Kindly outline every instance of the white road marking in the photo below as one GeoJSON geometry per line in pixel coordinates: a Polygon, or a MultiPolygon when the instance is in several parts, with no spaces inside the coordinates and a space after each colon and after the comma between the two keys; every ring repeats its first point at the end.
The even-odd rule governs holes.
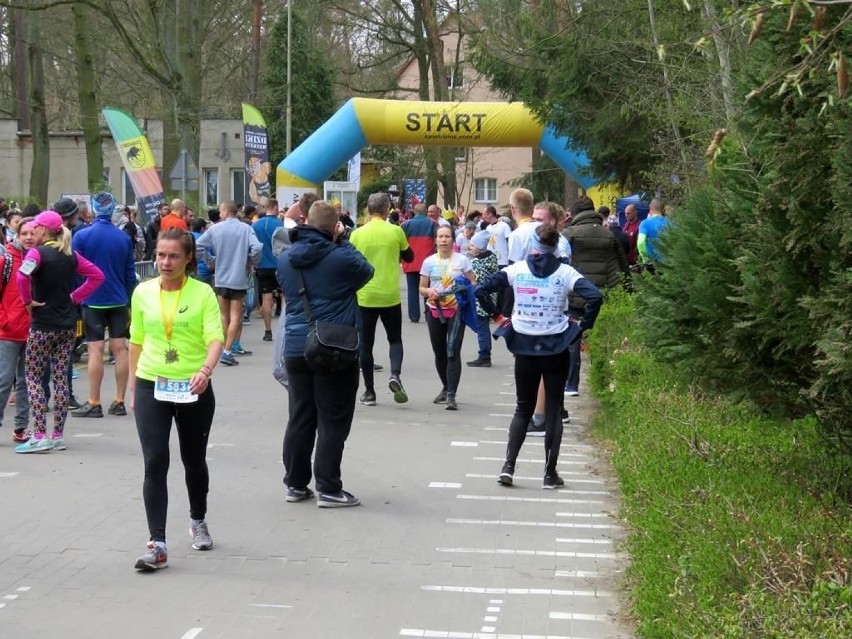
{"type": "Polygon", "coordinates": [[[478,442],[468,441],[453,441],[450,446],[457,447],[476,447],[479,445],[478,442]]]}
{"type": "Polygon", "coordinates": [[[618,559],[622,556],[615,553],[587,553],[560,551],[530,550],[481,548],[458,548],[436,547],[435,551],[440,552],[454,554],[474,554],[497,555],[526,556],[554,557],[577,558],[602,559],[618,559]]]}
{"type": "Polygon", "coordinates": [[[26,592],[32,589],[30,588],[32,587],[23,586],[18,588],[17,587],[17,591],[22,592],[26,592]]]}
{"type": "MultiPolygon", "coordinates": [[[[559,472],[560,476],[566,477],[573,476],[586,477],[589,473],[586,471],[566,471],[560,470],[559,472]]],[[[468,473],[467,472],[466,477],[473,478],[496,480],[496,474],[468,473]]],[[[514,479],[518,480],[533,481],[541,481],[541,477],[513,475],[514,479]]]]}
{"type": "Polygon", "coordinates": [[[550,612],[549,619],[560,620],[592,621],[603,622],[609,621],[608,615],[601,615],[581,613],[550,612]]]}
{"type": "Polygon", "coordinates": [[[552,528],[607,530],[619,530],[621,526],[610,524],[592,524],[578,523],[556,522],[546,522],[502,520],[462,519],[447,518],[445,522],[449,524],[472,525],[490,525],[513,526],[541,527],[552,528]]]}
{"type": "Polygon", "coordinates": [[[248,604],[252,607],[268,608],[289,609],[294,607],[290,605],[274,604],[262,604],[254,603],[252,604],[248,604]]]}
{"type": "Polygon", "coordinates": [[[216,447],[232,447],[236,445],[233,443],[208,443],[207,447],[209,448],[216,447]]]}
{"type": "MultiPolygon", "coordinates": [[[[585,579],[596,578],[601,578],[605,576],[603,573],[596,571],[584,571],[580,570],[570,571],[563,571],[557,570],[554,574],[555,577],[562,578],[581,578],[585,579]]],[[[606,576],[610,576],[612,574],[619,573],[622,571],[615,570],[608,572],[606,576]]]]}
{"type": "Polygon", "coordinates": [[[557,497],[525,497],[505,495],[475,495],[459,494],[456,498],[461,499],[488,501],[505,501],[521,503],[541,503],[592,504],[603,503],[602,501],[594,500],[576,500],[557,497]]]}
{"type": "Polygon", "coordinates": [[[582,538],[557,538],[554,540],[558,543],[583,544],[608,545],[612,545],[612,540],[606,539],[582,538]]]}
{"type": "MultiPolygon", "coordinates": [[[[560,460],[559,465],[572,465],[585,464],[592,460],[588,456],[580,454],[560,454],[560,460]],[[588,461],[561,461],[567,457],[578,457],[588,461]]],[[[473,458],[474,461],[490,461],[505,462],[505,458],[501,457],[492,457],[478,456],[473,458]]],[[[539,459],[523,458],[518,458],[515,463],[527,463],[539,465],[543,465],[543,460],[539,459]]]]}
{"type": "Polygon", "coordinates": [[[511,634],[506,634],[502,633],[498,634],[477,632],[473,633],[469,632],[439,630],[410,628],[404,628],[400,630],[400,636],[409,637],[440,638],[465,639],[588,639],[579,636],[551,635],[511,634]]]}
{"type": "Polygon", "coordinates": [[[6,608],[6,604],[4,603],[0,603],[0,609],[4,608],[5,606],[6,608]]]}
{"type": "Polygon", "coordinates": [[[496,629],[496,627],[492,626],[483,626],[480,628],[480,632],[485,633],[493,633],[496,629]]]}
{"type": "Polygon", "coordinates": [[[511,418],[515,415],[512,414],[494,413],[489,413],[488,417],[507,418],[511,418]]]}
{"type": "Polygon", "coordinates": [[[103,433],[76,433],[72,435],[72,438],[98,438],[103,436],[103,433]]]}
{"type": "Polygon", "coordinates": [[[497,616],[490,615],[483,617],[483,621],[491,623],[495,622],[499,619],[498,618],[497,616]]]}
{"type": "MultiPolygon", "coordinates": [[[[476,587],[470,586],[421,586],[421,590],[436,592],[448,592],[470,594],[493,594],[545,596],[584,597],[612,597],[614,593],[606,591],[584,590],[544,589],[476,587]]],[[[491,600],[490,604],[503,603],[503,600],[491,600]]]]}
{"type": "Polygon", "coordinates": [[[452,488],[457,489],[462,487],[462,483],[446,482],[430,482],[428,487],[433,488],[452,488]]]}
{"type": "Polygon", "coordinates": [[[18,475],[20,473],[18,472],[0,472],[0,478],[10,478],[18,475]]]}
{"type": "Polygon", "coordinates": [[[193,639],[199,635],[202,632],[203,628],[192,628],[183,635],[180,639],[193,639]]]}
{"type": "MultiPolygon", "coordinates": [[[[587,450],[585,451],[593,450],[593,447],[589,445],[566,442],[561,443],[561,447],[568,448],[574,448],[580,450],[587,450]]],[[[479,440],[479,443],[484,444],[488,444],[505,446],[507,442],[504,440],[479,440]]]]}

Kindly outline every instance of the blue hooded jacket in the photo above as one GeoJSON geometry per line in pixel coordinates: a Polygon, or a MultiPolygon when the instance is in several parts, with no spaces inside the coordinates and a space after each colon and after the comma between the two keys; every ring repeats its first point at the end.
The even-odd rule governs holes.
{"type": "Polygon", "coordinates": [[[105,277],[103,284],[89,297],[82,302],[84,306],[105,308],[128,305],[137,282],[133,246],[128,234],[114,226],[110,218],[105,216],[97,216],[90,226],[81,229],[72,237],[72,249],[101,269],[105,277]]]}
{"type": "Polygon", "coordinates": [[[358,310],[356,292],[373,278],[374,269],[362,254],[346,241],[340,244],[333,243],[331,234],[311,226],[303,225],[290,230],[291,248],[278,258],[277,279],[285,294],[285,357],[303,357],[308,325],[299,291],[295,269],[301,269],[312,318],[355,327],[358,323],[358,310]]]}

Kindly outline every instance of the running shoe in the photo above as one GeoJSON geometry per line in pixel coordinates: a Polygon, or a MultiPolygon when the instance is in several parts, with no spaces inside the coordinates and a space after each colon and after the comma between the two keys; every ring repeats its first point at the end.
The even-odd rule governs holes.
{"type": "Polygon", "coordinates": [[[205,520],[197,521],[191,520],[191,524],[189,532],[193,540],[192,547],[196,550],[210,550],[213,546],[213,541],[208,529],[206,522],[205,520]]]}
{"type": "Polygon", "coordinates": [[[317,506],[321,508],[334,508],[358,506],[361,502],[358,498],[345,491],[342,490],[335,493],[326,493],[320,492],[317,498],[317,506]]]}
{"type": "Polygon", "coordinates": [[[70,410],[74,410],[79,408],[82,406],[75,397],[76,396],[70,395],[69,398],[68,403],[68,407],[70,410]]]}
{"type": "Polygon", "coordinates": [[[33,436],[26,442],[19,445],[15,448],[15,452],[24,454],[31,453],[45,453],[50,452],[53,448],[52,440],[47,437],[37,438],[33,436]]]}
{"type": "Polygon", "coordinates": [[[544,476],[542,488],[550,490],[556,489],[564,486],[564,480],[555,472],[551,475],[546,475],[544,476]]]}
{"type": "Polygon", "coordinates": [[[107,411],[109,415],[122,416],[126,416],[127,412],[126,407],[124,402],[113,401],[107,411]]]}
{"type": "Polygon", "coordinates": [[[485,367],[487,368],[492,366],[492,363],[490,359],[480,358],[475,359],[475,360],[467,362],[466,365],[469,367],[485,367]]]}
{"type": "Polygon", "coordinates": [[[445,404],[447,400],[447,393],[446,389],[442,389],[439,393],[433,400],[433,404],[445,404]]]}
{"type": "Polygon", "coordinates": [[[454,411],[458,410],[458,406],[456,400],[455,393],[446,392],[445,410],[454,411]]]}
{"type": "Polygon", "coordinates": [[[30,438],[30,434],[27,430],[23,429],[24,430],[15,430],[12,437],[12,441],[18,443],[22,443],[27,442],[30,438]]]}
{"type": "Polygon", "coordinates": [[[231,352],[233,355],[240,356],[249,356],[253,354],[253,351],[246,350],[241,344],[237,342],[232,345],[231,352]]]}
{"type": "Polygon", "coordinates": [[[307,500],[312,498],[315,496],[313,491],[309,488],[302,488],[288,487],[286,498],[286,502],[295,503],[307,500]]]}
{"type": "Polygon", "coordinates": [[[514,464],[506,462],[503,466],[501,471],[497,479],[497,482],[502,485],[508,486],[512,486],[513,484],[514,464]]]}
{"type": "Polygon", "coordinates": [[[374,391],[365,391],[359,400],[362,405],[369,406],[377,406],[376,395],[374,391]]]}
{"type": "Polygon", "coordinates": [[[568,412],[566,408],[562,408],[560,412],[561,419],[564,424],[570,423],[570,417],[568,412]]]}
{"type": "Polygon", "coordinates": [[[103,410],[100,404],[96,405],[86,402],[85,404],[76,409],[71,412],[71,415],[75,417],[88,418],[103,418],[103,410]]]}
{"type": "Polygon", "coordinates": [[[578,388],[574,386],[572,386],[566,385],[564,391],[564,395],[574,397],[579,396],[578,388]]]}
{"type": "Polygon", "coordinates": [[[273,337],[272,332],[271,330],[268,330],[264,332],[263,341],[269,342],[273,341],[273,337]]]}
{"type": "Polygon", "coordinates": [[[54,431],[52,437],[51,436],[52,448],[53,450],[62,451],[66,450],[66,446],[64,443],[63,432],[59,431],[54,431]]]}
{"type": "Polygon", "coordinates": [[[220,363],[226,366],[235,366],[239,364],[239,363],[236,359],[232,354],[223,352],[220,356],[220,363]]]}
{"type": "Polygon", "coordinates": [[[135,569],[142,571],[149,572],[168,567],[167,553],[165,547],[155,544],[149,543],[146,553],[139,557],[135,564],[135,569]]]}
{"type": "Polygon", "coordinates": [[[540,437],[545,437],[545,425],[538,426],[531,420],[528,425],[527,430],[527,436],[540,437]]]}
{"type": "Polygon", "coordinates": [[[401,383],[399,377],[394,376],[389,379],[389,388],[393,394],[394,400],[397,403],[406,403],[408,400],[408,396],[401,383]]]}

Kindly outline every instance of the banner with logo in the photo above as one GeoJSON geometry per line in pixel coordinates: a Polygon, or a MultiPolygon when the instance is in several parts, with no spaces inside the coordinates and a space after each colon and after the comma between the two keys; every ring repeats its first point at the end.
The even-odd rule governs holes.
{"type": "Polygon", "coordinates": [[[138,209],[136,221],[144,226],[155,217],[158,206],[166,201],[165,195],[157,169],[155,159],[147,139],[135,120],[131,115],[119,109],[105,107],[102,112],[116,144],[136,199],[138,209]]]}
{"type": "Polygon", "coordinates": [[[259,204],[262,197],[271,197],[271,185],[270,181],[271,165],[269,158],[269,145],[268,132],[265,121],[261,113],[254,107],[246,103],[242,103],[242,114],[244,127],[245,167],[245,203],[259,204]]]}

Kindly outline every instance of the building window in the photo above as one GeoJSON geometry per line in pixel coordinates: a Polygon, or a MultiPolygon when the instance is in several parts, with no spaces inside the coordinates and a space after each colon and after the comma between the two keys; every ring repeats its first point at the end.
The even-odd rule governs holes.
{"type": "Polygon", "coordinates": [[[126,170],[122,169],[121,172],[123,186],[121,195],[122,199],[122,203],[128,206],[132,206],[136,205],[136,198],[130,180],[129,176],[126,170]]]}
{"type": "Polygon", "coordinates": [[[219,189],[218,186],[219,174],[218,169],[203,169],[203,205],[209,207],[216,207],[219,203],[218,193],[219,189]]]}
{"type": "Polygon", "coordinates": [[[448,66],[445,71],[446,74],[447,88],[451,90],[463,88],[463,69],[462,64],[454,67],[448,66]]]}
{"type": "Polygon", "coordinates": [[[493,203],[497,201],[497,182],[496,178],[478,178],[474,180],[474,200],[478,203],[493,203]]]}
{"type": "Polygon", "coordinates": [[[234,170],[231,172],[232,182],[232,199],[238,203],[245,203],[245,179],[243,170],[234,170]]]}
{"type": "Polygon", "coordinates": [[[468,158],[468,147],[455,147],[454,150],[454,160],[457,162],[467,162],[468,158]]]}

